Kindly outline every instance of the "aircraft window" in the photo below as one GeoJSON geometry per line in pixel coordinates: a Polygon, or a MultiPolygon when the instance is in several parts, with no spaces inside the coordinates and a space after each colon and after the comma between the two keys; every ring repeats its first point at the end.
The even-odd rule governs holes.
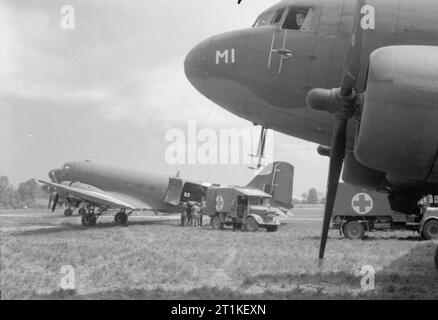
{"type": "Polygon", "coordinates": [[[283,25],[283,29],[293,30],[297,30],[306,31],[311,30],[314,14],[314,10],[311,8],[290,8],[283,25]]]}
{"type": "Polygon", "coordinates": [[[267,25],[271,24],[272,21],[274,17],[275,12],[270,12],[272,13],[268,13],[259,17],[256,22],[255,21],[254,27],[258,27],[267,25]]]}
{"type": "Polygon", "coordinates": [[[275,24],[281,21],[282,18],[285,10],[285,8],[280,8],[282,9],[277,10],[275,14],[273,21],[272,19],[272,24],[275,24]]]}

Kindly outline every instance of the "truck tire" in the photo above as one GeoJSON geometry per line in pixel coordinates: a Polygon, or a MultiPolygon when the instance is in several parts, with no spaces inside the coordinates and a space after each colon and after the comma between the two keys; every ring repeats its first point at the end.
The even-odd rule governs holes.
{"type": "Polygon", "coordinates": [[[365,234],[365,230],[364,226],[360,223],[356,221],[350,221],[343,227],[343,231],[344,235],[347,239],[358,240],[360,240],[364,238],[365,234]]]}
{"type": "Polygon", "coordinates": [[[438,272],[438,245],[435,252],[435,260],[434,258],[435,262],[435,266],[438,272]]]}
{"type": "Polygon", "coordinates": [[[222,230],[223,228],[223,224],[218,214],[216,214],[211,220],[211,224],[213,229],[217,229],[222,230]]]}
{"type": "Polygon", "coordinates": [[[422,233],[423,238],[427,240],[432,240],[438,239],[438,220],[429,220],[424,226],[422,233]]]}
{"type": "Polygon", "coordinates": [[[272,226],[266,226],[267,231],[270,232],[277,232],[278,230],[278,226],[276,225],[272,226]]]}
{"type": "Polygon", "coordinates": [[[251,232],[255,232],[258,231],[259,227],[259,226],[256,220],[252,217],[248,217],[246,220],[245,225],[244,224],[245,231],[251,232]]]}

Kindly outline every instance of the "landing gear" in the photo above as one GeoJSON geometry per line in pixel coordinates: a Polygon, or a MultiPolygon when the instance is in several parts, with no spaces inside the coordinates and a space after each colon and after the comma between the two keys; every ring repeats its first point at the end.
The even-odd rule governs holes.
{"type": "Polygon", "coordinates": [[[86,213],[86,209],[84,208],[80,208],[78,212],[79,216],[84,216],[86,213]]]}
{"type": "Polygon", "coordinates": [[[73,215],[73,210],[69,208],[67,208],[66,210],[65,208],[64,215],[67,217],[69,217],[73,215]]]}
{"type": "Polygon", "coordinates": [[[127,215],[125,211],[120,211],[114,216],[114,220],[117,225],[126,225],[128,220],[128,213],[127,215]]]}
{"type": "Polygon", "coordinates": [[[95,225],[97,220],[97,218],[94,214],[93,212],[88,212],[88,213],[83,215],[81,219],[81,222],[83,226],[91,227],[95,225]]]}

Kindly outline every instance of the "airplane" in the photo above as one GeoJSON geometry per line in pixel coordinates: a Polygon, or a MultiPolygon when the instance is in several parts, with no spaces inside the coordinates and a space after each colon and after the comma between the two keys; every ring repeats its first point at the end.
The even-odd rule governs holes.
{"type": "MultiPolygon", "coordinates": [[[[90,160],[66,162],[61,169],[50,170],[49,175],[50,182],[38,180],[43,184],[42,188],[49,191],[49,208],[54,212],[58,204],[62,203],[67,207],[64,212],[64,216],[72,216],[75,210],[78,209],[82,225],[90,227],[95,225],[98,218],[104,213],[111,209],[119,209],[114,218],[115,224],[126,225],[129,217],[132,213],[139,211],[149,211],[167,213],[177,213],[182,211],[181,202],[195,201],[201,203],[207,189],[212,186],[221,186],[218,184],[192,181],[180,178],[179,175],[170,177],[154,173],[149,173],[132,169],[98,163],[90,160]]],[[[284,162],[274,162],[266,167],[248,183],[246,187],[260,189],[273,196],[271,206],[285,213],[293,207],[292,202],[294,168],[291,164],[284,162]]]]}
{"type": "Polygon", "coordinates": [[[186,56],[184,63],[186,77],[199,92],[218,105],[236,115],[264,127],[320,145],[318,154],[330,157],[327,190],[327,195],[319,253],[319,265],[323,262],[331,217],[341,174],[344,182],[387,194],[392,209],[405,214],[420,214],[419,201],[426,195],[438,195],[438,108],[438,26],[436,19],[438,4],[435,0],[283,0],[261,13],[251,27],[212,36],[196,45],[186,56]]]}

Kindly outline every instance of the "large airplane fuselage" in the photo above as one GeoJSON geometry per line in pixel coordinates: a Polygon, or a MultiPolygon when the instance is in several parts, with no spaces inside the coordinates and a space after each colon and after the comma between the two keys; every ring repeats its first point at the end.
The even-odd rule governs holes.
{"type": "MultiPolygon", "coordinates": [[[[324,145],[329,145],[334,119],[328,114],[311,110],[306,105],[306,96],[309,90],[316,87],[327,88],[339,87],[343,70],[343,66],[350,43],[356,4],[355,0],[290,0],[281,2],[265,11],[260,17],[283,7],[310,7],[314,9],[313,23],[307,31],[281,29],[282,21],[275,25],[267,25],[234,31],[211,37],[197,45],[188,55],[185,62],[186,75],[195,88],[212,101],[231,112],[255,123],[298,138],[324,145]],[[284,49],[290,52],[290,56],[284,55],[284,49]]],[[[435,0],[367,0],[366,4],[370,10],[363,12],[364,26],[370,28],[364,33],[358,90],[364,89],[369,54],[377,48],[396,45],[429,45],[434,46],[438,44],[438,26],[436,18],[437,4],[435,0]]],[[[353,148],[356,123],[351,121],[348,133],[348,148],[353,148]]]]}
{"type": "Polygon", "coordinates": [[[169,178],[163,175],[125,168],[107,165],[90,161],[78,161],[74,162],[68,162],[60,169],[53,170],[49,175],[51,179],[59,183],[64,182],[77,182],[95,187],[106,192],[122,193],[144,201],[154,209],[161,212],[173,212],[178,211],[176,207],[169,205],[164,202],[168,189],[169,178]]]}

